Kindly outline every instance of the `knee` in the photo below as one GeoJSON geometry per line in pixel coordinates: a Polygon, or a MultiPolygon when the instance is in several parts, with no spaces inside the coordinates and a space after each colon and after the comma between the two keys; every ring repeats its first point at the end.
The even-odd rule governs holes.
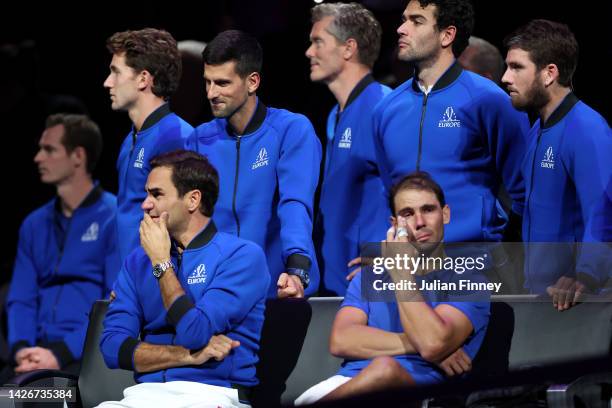
{"type": "Polygon", "coordinates": [[[407,373],[404,369],[394,358],[386,356],[381,356],[374,359],[366,369],[369,371],[372,376],[376,377],[377,381],[383,382],[392,382],[401,377],[407,374],[407,373]]]}

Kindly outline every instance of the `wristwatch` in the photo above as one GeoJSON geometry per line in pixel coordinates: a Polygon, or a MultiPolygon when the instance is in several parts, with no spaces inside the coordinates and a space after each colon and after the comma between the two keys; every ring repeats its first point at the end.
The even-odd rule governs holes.
{"type": "Polygon", "coordinates": [[[308,286],[310,282],[310,277],[308,271],[304,269],[298,268],[287,268],[286,272],[290,275],[298,276],[300,280],[304,289],[306,289],[308,286]]]}
{"type": "Polygon", "coordinates": [[[174,265],[171,260],[168,260],[168,261],[153,265],[153,274],[155,278],[160,279],[167,269],[171,268],[175,269],[174,265]]]}

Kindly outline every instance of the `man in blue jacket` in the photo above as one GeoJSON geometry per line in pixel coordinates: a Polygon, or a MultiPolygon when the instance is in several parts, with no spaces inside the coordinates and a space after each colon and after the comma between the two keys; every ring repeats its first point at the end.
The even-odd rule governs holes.
{"type": "Polygon", "coordinates": [[[117,217],[120,255],[122,262],[131,251],[139,245],[138,229],[142,216],[140,206],[145,197],[144,186],[149,170],[149,159],[161,153],[184,148],[185,140],[193,130],[192,126],[170,111],[168,99],[177,90],[181,74],[181,59],[175,39],[166,31],[148,28],[136,31],[126,31],[113,34],[107,41],[107,49],[112,55],[109,74],[103,85],[109,90],[112,110],[126,111],[132,123],[132,128],[122,144],[117,163],[117,169],[119,174],[118,207],[117,217]]]}
{"type": "Polygon", "coordinates": [[[109,294],[119,269],[119,260],[116,248],[116,198],[92,181],[92,173],[99,159],[102,148],[102,137],[96,124],[83,115],[55,114],[46,119],[46,127],[39,142],[39,150],[34,159],[43,183],[55,186],[57,197],[28,215],[20,229],[17,257],[7,301],[8,339],[17,374],[37,369],[59,369],[78,372],[88,319],[87,315],[93,302],[109,294]]]}
{"type": "MultiPolygon", "coordinates": [[[[264,316],[266,294],[270,280],[263,251],[253,243],[217,230],[211,218],[218,193],[218,174],[207,160],[196,152],[180,150],[156,157],[150,162],[151,169],[146,185],[147,196],[142,205],[144,217],[140,227],[141,246],[133,251],[124,263],[114,288],[116,295],[106,315],[101,342],[101,351],[108,367],[133,370],[138,385],[126,389],[119,407],[193,406],[204,403],[208,406],[235,407],[247,403],[249,387],[256,385],[255,366],[264,316]]],[[[100,406],[117,406],[113,401],[100,406]]]]}
{"type": "Polygon", "coordinates": [[[316,293],[319,283],[319,274],[312,237],[313,199],[318,180],[321,152],[320,143],[307,117],[284,110],[266,107],[256,94],[260,81],[262,50],[256,39],[242,31],[230,30],[219,34],[209,43],[203,53],[204,73],[207,95],[215,119],[198,127],[188,142],[189,148],[206,155],[219,172],[220,180],[219,201],[214,219],[220,230],[253,241],[264,249],[273,283],[269,289],[268,297],[299,297],[316,293]]]}
{"type": "Polygon", "coordinates": [[[358,263],[360,243],[378,241],[386,229],[387,210],[375,156],[371,128],[371,114],[375,106],[391,90],[373,79],[371,71],[379,52],[382,33],[380,25],[371,12],[359,4],[330,3],[315,6],[311,11],[313,24],[310,36],[311,45],[305,52],[310,61],[310,77],[312,81],[325,83],[338,102],[331,111],[328,118],[325,166],[318,213],[315,225],[315,240],[322,277],[321,293],[344,296],[351,274],[351,267],[358,263]]]}
{"type": "Polygon", "coordinates": [[[416,64],[415,76],[397,88],[379,104],[374,114],[374,134],[378,160],[384,185],[387,190],[404,175],[416,169],[426,171],[441,184],[455,215],[446,229],[445,237],[447,242],[476,241],[500,241],[508,218],[497,201],[498,185],[503,182],[512,201],[511,217],[521,217],[524,198],[524,185],[520,170],[525,148],[524,138],[529,126],[527,115],[513,109],[508,96],[493,82],[474,73],[463,70],[456,60],[468,43],[474,21],[474,13],[470,0],[410,0],[402,16],[403,22],[397,30],[399,37],[399,59],[416,64]]]}
{"type": "Polygon", "coordinates": [[[601,233],[610,229],[610,219],[601,213],[609,199],[609,188],[612,177],[612,134],[606,121],[601,115],[579,100],[572,90],[572,77],[577,65],[578,45],[573,34],[566,25],[546,20],[533,20],[507,37],[505,43],[509,50],[506,59],[508,67],[502,80],[508,87],[513,104],[517,109],[531,111],[539,116],[528,136],[529,147],[522,166],[526,187],[526,198],[523,222],[523,238],[529,245],[526,252],[525,285],[533,293],[547,292],[553,296],[553,304],[559,310],[564,310],[575,304],[581,293],[596,290],[607,280],[609,271],[596,267],[610,250],[597,241],[609,234],[601,233]],[[582,253],[575,251],[574,242],[584,242],[582,253]],[[569,243],[552,245],[543,242],[569,243]]]}

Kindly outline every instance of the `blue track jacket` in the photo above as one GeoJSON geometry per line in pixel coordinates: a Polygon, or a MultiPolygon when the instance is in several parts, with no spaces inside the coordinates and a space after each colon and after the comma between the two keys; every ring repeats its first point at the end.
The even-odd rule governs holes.
{"type": "Polygon", "coordinates": [[[139,132],[132,128],[122,144],[117,163],[117,169],[119,176],[119,189],[117,198],[118,210],[117,217],[120,255],[122,262],[132,250],[140,246],[139,235],[139,228],[143,213],[141,205],[146,197],[145,186],[148,175],[151,169],[149,165],[150,159],[162,153],[184,148],[185,141],[192,132],[193,127],[176,115],[170,112],[169,104],[164,104],[148,116],[139,132]]]}
{"type": "Polygon", "coordinates": [[[111,303],[104,322],[104,329],[100,344],[103,357],[108,367],[134,370],[133,355],[140,341],[160,345],[177,345],[192,350],[199,350],[206,346],[213,335],[222,334],[240,342],[240,346],[236,348],[222,361],[211,360],[199,366],[185,366],[144,373],[135,372],[135,380],[140,383],[149,382],[190,381],[225,387],[237,384],[248,386],[256,385],[255,367],[261,331],[263,325],[266,294],[270,280],[263,252],[255,244],[218,231],[212,221],[187,245],[180,258],[174,249],[171,254],[173,262],[177,267],[176,275],[186,294],[175,301],[167,311],[164,307],[159,284],[152,272],[151,262],[141,246],[133,251],[124,263],[115,286],[116,299],[111,303]]]}
{"type": "Polygon", "coordinates": [[[288,268],[310,269],[310,284],[304,293],[308,295],[316,292],[319,284],[319,273],[312,238],[313,210],[313,200],[318,181],[321,152],[320,143],[309,120],[302,115],[280,109],[268,108],[258,100],[256,109],[242,136],[237,136],[229,127],[227,120],[217,119],[198,126],[188,144],[188,148],[199,152],[207,157],[219,173],[219,196],[213,217],[220,231],[234,234],[258,244],[265,251],[272,280],[268,296],[274,298],[277,292],[276,283],[280,274],[288,268]]]}
{"type": "Polygon", "coordinates": [[[31,213],[23,222],[20,231],[17,255],[7,301],[8,315],[8,337],[12,358],[20,348],[38,345],[51,349],[62,367],[81,357],[88,321],[88,314],[94,301],[108,296],[120,267],[118,252],[116,246],[116,197],[96,186],[73,213],[72,217],[67,218],[61,213],[60,202],[57,197],[31,213]]]}
{"type": "Polygon", "coordinates": [[[479,75],[463,70],[456,61],[439,79],[426,96],[420,89],[416,80],[411,79],[398,87],[379,104],[374,114],[374,135],[377,156],[384,185],[388,193],[391,186],[407,174],[416,170],[426,171],[441,185],[451,210],[450,224],[445,228],[445,242],[482,241],[500,241],[507,218],[496,198],[499,185],[502,181],[513,202],[512,209],[517,215],[522,215],[524,196],[524,184],[520,169],[525,152],[525,138],[529,128],[528,116],[513,109],[509,96],[491,81],[479,75]]]}
{"type": "Polygon", "coordinates": [[[323,293],[344,296],[349,282],[345,279],[351,269],[346,264],[360,254],[359,244],[366,242],[377,242],[384,238],[390,213],[387,206],[375,156],[372,132],[372,113],[377,103],[392,90],[374,81],[373,77],[368,73],[353,89],[342,112],[338,113],[339,105],[334,106],[328,117],[328,133],[324,173],[318,212],[315,228],[315,239],[319,264],[322,273],[323,293]]]}
{"type": "MultiPolygon", "coordinates": [[[[599,114],[578,99],[573,93],[569,93],[544,124],[537,120],[529,134],[529,149],[522,166],[526,187],[526,202],[523,220],[523,239],[529,243],[560,242],[570,243],[581,242],[598,242],[612,226],[611,216],[603,216],[602,211],[609,199],[606,191],[612,180],[612,134],[606,120],[599,114]]],[[[533,293],[542,293],[562,275],[576,277],[576,272],[584,274],[580,278],[594,286],[601,285],[608,276],[608,271],[595,266],[607,255],[602,244],[587,244],[585,256],[576,253],[574,246],[533,244],[526,249],[525,284],[533,293]]]]}

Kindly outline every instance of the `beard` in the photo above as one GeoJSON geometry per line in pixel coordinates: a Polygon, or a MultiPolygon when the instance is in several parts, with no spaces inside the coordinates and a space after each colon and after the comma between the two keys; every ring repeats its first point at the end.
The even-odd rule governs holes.
{"type": "Polygon", "coordinates": [[[540,80],[536,78],[531,87],[527,90],[522,98],[512,98],[512,105],[517,109],[521,111],[532,112],[537,112],[550,101],[550,97],[546,91],[544,84],[540,80]]]}

